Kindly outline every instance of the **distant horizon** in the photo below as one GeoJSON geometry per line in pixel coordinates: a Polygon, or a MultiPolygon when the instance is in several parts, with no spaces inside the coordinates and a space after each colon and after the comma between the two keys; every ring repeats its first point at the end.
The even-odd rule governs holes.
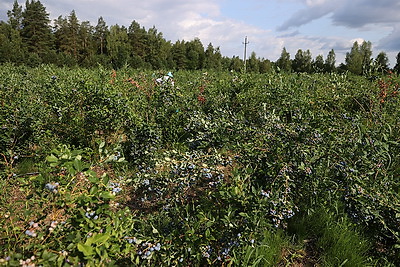
{"type": "MultiPolygon", "coordinates": [[[[311,51],[313,60],[318,55],[323,55],[325,60],[329,50],[334,49],[336,56],[336,66],[344,62],[345,54],[349,52],[354,42],[371,41],[374,59],[380,51],[384,51],[388,55],[390,67],[394,66],[396,62],[396,56],[400,49],[400,2],[393,0],[387,0],[379,2],[371,0],[355,0],[351,1],[339,0],[334,2],[325,0],[271,0],[266,3],[259,0],[235,1],[219,0],[207,0],[200,2],[193,0],[180,0],[164,1],[160,0],[134,1],[121,0],[112,2],[105,0],[81,0],[62,2],[51,0],[44,0],[40,2],[45,6],[51,21],[60,16],[68,16],[74,9],[79,21],[88,21],[95,26],[99,17],[103,17],[109,27],[116,24],[127,27],[134,20],[147,29],[155,26],[158,31],[163,33],[164,38],[172,42],[179,40],[190,41],[198,37],[205,47],[210,42],[215,47],[220,47],[222,55],[230,58],[236,56],[243,59],[244,39],[247,35],[249,43],[247,47],[248,58],[254,51],[259,58],[264,58],[274,62],[278,59],[284,46],[293,60],[298,49],[311,51]]],[[[0,20],[7,21],[7,11],[12,9],[14,0],[3,0],[0,4],[0,20]]],[[[18,1],[19,5],[25,6],[25,1],[18,1]]]]}

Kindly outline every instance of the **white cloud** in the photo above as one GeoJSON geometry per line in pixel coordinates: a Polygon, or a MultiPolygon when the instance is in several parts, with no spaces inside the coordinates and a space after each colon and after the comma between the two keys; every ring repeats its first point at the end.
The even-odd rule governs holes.
{"type": "Polygon", "coordinates": [[[325,0],[306,0],[306,4],[309,6],[314,6],[321,5],[329,1],[325,0]]]}

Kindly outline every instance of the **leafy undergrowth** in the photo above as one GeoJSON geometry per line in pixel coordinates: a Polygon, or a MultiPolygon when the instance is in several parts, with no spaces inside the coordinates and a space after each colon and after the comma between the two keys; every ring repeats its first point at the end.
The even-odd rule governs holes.
{"type": "Polygon", "coordinates": [[[109,70],[59,69],[46,65],[35,69],[5,65],[0,67],[1,116],[0,148],[1,167],[0,222],[0,264],[8,266],[242,266],[395,266],[399,264],[400,224],[400,158],[398,84],[399,77],[394,75],[382,76],[376,80],[342,74],[258,74],[177,72],[174,81],[159,79],[162,74],[141,72],[125,69],[114,72],[109,70]]]}

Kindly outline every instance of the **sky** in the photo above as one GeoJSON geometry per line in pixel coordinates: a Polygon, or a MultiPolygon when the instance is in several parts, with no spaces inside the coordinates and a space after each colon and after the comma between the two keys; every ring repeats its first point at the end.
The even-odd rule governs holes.
{"type": "MultiPolygon", "coordinates": [[[[344,62],[345,54],[349,52],[354,42],[371,41],[374,58],[381,51],[387,52],[392,68],[396,62],[396,56],[400,51],[400,0],[394,0],[167,0],[41,0],[52,20],[61,15],[68,16],[74,9],[79,21],[90,21],[91,25],[95,26],[99,17],[103,17],[109,27],[116,24],[128,27],[134,19],[147,29],[155,26],[158,31],[163,33],[164,38],[173,43],[178,40],[189,41],[199,37],[205,47],[210,43],[215,47],[220,47],[221,53],[227,57],[238,56],[243,59],[244,53],[244,39],[248,37],[247,56],[254,51],[257,57],[277,61],[284,46],[293,59],[298,49],[306,50],[310,48],[313,58],[320,54],[325,58],[330,50],[335,49],[337,63],[344,62]]],[[[7,10],[11,10],[14,0],[0,0],[0,20],[7,21],[7,10]]],[[[25,1],[19,0],[20,5],[24,5],[25,1]]]]}

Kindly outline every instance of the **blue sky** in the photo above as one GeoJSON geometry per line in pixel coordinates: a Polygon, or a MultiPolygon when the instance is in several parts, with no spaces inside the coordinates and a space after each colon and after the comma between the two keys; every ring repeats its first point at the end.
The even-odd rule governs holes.
{"type": "MultiPolygon", "coordinates": [[[[60,15],[67,16],[73,9],[81,21],[89,21],[95,26],[99,16],[103,16],[108,26],[116,24],[128,26],[134,19],[146,28],[154,26],[161,32],[167,40],[175,41],[184,39],[188,41],[197,37],[203,42],[204,46],[211,42],[215,47],[219,46],[224,56],[243,56],[243,43],[245,36],[249,36],[248,55],[253,51],[259,57],[276,61],[285,46],[293,59],[298,49],[310,49],[314,58],[320,54],[325,58],[330,49],[335,49],[338,63],[343,62],[345,55],[350,49],[355,40],[361,41],[366,40],[372,42],[373,46],[374,56],[382,50],[388,54],[391,65],[395,64],[397,54],[400,50],[400,1],[396,0],[200,0],[142,0],[138,1],[120,0],[41,0],[53,20],[60,15]]],[[[6,11],[11,9],[14,0],[0,0],[0,20],[7,20],[6,11]]],[[[18,1],[22,6],[26,1],[18,1]]]]}

